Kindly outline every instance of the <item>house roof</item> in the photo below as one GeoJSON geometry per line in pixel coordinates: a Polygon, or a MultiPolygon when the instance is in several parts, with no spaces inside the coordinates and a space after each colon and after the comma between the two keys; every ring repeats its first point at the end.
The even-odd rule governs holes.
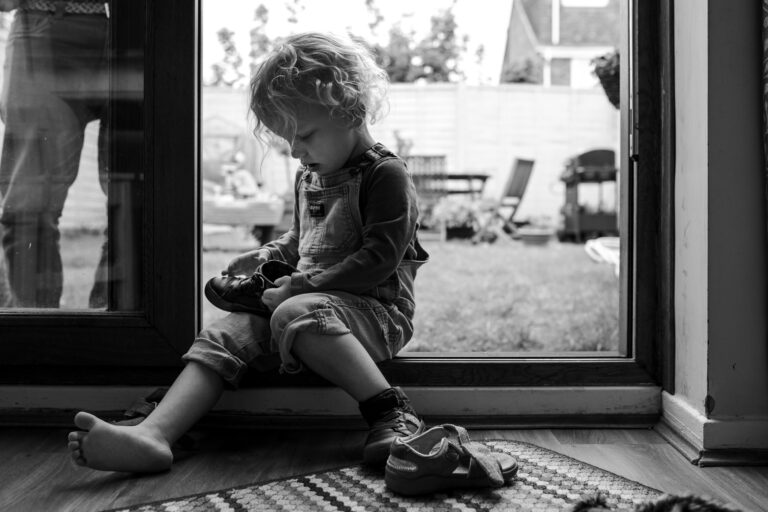
{"type": "MultiPolygon", "coordinates": [[[[619,15],[619,0],[608,0],[604,7],[576,7],[561,4],[559,11],[559,40],[556,44],[564,46],[618,46],[620,34],[619,15]]],[[[553,45],[552,30],[552,0],[514,0],[515,4],[520,4],[521,9],[513,9],[512,16],[525,14],[536,36],[538,43],[544,45],[553,45]]]]}
{"type": "Polygon", "coordinates": [[[620,40],[620,0],[607,0],[604,7],[575,7],[573,2],[565,2],[559,0],[559,17],[557,42],[553,43],[553,0],[514,0],[508,25],[504,60],[502,66],[502,82],[507,72],[526,61],[537,62],[541,59],[543,47],[589,48],[594,47],[618,47],[620,40]]]}

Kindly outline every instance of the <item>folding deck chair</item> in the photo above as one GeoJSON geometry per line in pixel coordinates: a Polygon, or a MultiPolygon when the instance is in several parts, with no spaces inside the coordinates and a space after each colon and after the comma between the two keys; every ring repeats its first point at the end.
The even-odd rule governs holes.
{"type": "Polygon", "coordinates": [[[494,240],[500,230],[509,235],[514,235],[517,229],[513,221],[526,189],[534,164],[534,160],[518,158],[514,161],[500,198],[485,209],[486,211],[479,223],[479,227],[473,241],[487,241],[494,240]]]}

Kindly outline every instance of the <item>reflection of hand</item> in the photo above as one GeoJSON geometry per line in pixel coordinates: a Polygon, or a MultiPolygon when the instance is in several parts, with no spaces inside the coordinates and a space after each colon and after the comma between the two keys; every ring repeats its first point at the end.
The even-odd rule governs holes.
{"type": "Polygon", "coordinates": [[[282,276],[275,281],[276,286],[278,287],[265,290],[262,295],[262,301],[272,312],[283,302],[291,296],[290,289],[290,284],[291,280],[290,276],[282,276]]]}
{"type": "Polygon", "coordinates": [[[13,10],[17,8],[21,2],[21,0],[0,0],[0,11],[5,12],[13,10]]]}
{"type": "Polygon", "coordinates": [[[258,266],[267,261],[267,259],[263,257],[258,249],[236,256],[228,265],[225,274],[236,276],[237,275],[243,275],[250,276],[257,270],[258,266]]]}

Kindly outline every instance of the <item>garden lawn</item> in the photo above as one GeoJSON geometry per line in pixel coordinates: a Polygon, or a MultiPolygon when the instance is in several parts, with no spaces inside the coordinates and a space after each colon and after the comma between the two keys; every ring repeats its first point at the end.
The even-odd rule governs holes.
{"type": "MultiPolygon", "coordinates": [[[[416,283],[415,335],[404,351],[434,352],[528,352],[599,351],[616,350],[618,342],[619,312],[619,282],[610,265],[593,263],[585,253],[582,245],[553,243],[545,246],[527,246],[518,241],[503,239],[491,245],[475,245],[462,241],[426,241],[422,243],[430,255],[430,260],[419,271],[416,283]]],[[[62,238],[62,253],[64,261],[64,308],[86,308],[102,238],[100,233],[65,234],[62,238]]],[[[203,283],[220,272],[237,252],[226,250],[205,250],[202,257],[201,296],[203,283]]],[[[201,298],[203,325],[226,314],[201,298]]]]}
{"type": "MultiPolygon", "coordinates": [[[[527,246],[518,241],[501,240],[491,245],[476,245],[463,241],[426,241],[422,243],[430,255],[430,261],[419,270],[416,282],[416,311],[414,336],[404,351],[436,352],[597,351],[616,350],[618,341],[619,283],[612,266],[594,263],[585,253],[582,245],[553,242],[546,246],[527,246]]],[[[236,253],[225,251],[204,251],[203,256],[203,282],[219,273],[236,253]]],[[[203,324],[226,314],[203,299],[203,324]]]]}
{"type": "Polygon", "coordinates": [[[430,256],[430,261],[420,269],[416,282],[416,313],[414,338],[406,347],[405,351],[476,352],[519,351],[595,351],[616,350],[618,342],[619,283],[612,266],[594,263],[585,253],[582,245],[553,243],[545,246],[528,246],[521,242],[502,239],[491,245],[477,245],[456,241],[423,243],[430,256]]]}

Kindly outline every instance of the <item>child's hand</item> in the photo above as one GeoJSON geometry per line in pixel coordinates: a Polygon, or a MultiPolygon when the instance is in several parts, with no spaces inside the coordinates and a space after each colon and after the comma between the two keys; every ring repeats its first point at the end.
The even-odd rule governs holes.
{"type": "Polygon", "coordinates": [[[262,256],[260,250],[258,249],[239,255],[229,262],[227,269],[224,273],[231,276],[243,275],[250,276],[255,272],[259,265],[260,265],[268,260],[262,256]]]}
{"type": "Polygon", "coordinates": [[[284,301],[291,296],[290,289],[290,284],[291,280],[290,276],[283,276],[274,281],[277,286],[276,288],[271,288],[264,290],[262,297],[262,301],[272,312],[284,301]]]}

